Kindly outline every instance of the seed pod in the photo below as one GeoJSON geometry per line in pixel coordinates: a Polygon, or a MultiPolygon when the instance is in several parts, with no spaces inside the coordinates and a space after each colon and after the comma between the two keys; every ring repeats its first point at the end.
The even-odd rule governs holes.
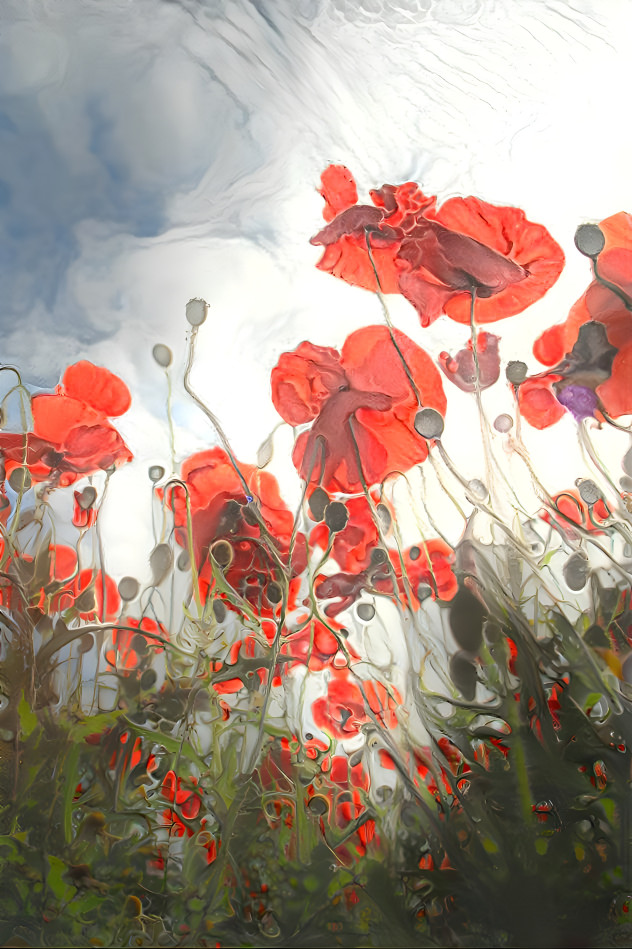
{"type": "Polygon", "coordinates": [[[578,592],[586,586],[589,570],[589,564],[588,559],[583,553],[578,551],[569,557],[563,569],[563,573],[565,581],[569,588],[574,592],[578,592]]]}
{"type": "Polygon", "coordinates": [[[121,597],[124,601],[131,601],[137,596],[139,589],[139,582],[135,577],[126,576],[119,581],[118,590],[121,597]]]}
{"type": "Polygon", "coordinates": [[[501,433],[508,433],[514,425],[513,418],[508,414],[504,413],[499,415],[498,415],[493,424],[496,430],[501,433]]]}
{"type": "Polygon", "coordinates": [[[324,519],[327,526],[331,532],[338,532],[344,529],[348,520],[348,511],[346,507],[342,502],[334,501],[327,506],[324,519]]]}
{"type": "Polygon", "coordinates": [[[598,257],[605,245],[605,237],[599,226],[595,224],[582,224],[577,228],[574,239],[575,246],[582,255],[592,258],[598,257]]]}
{"type": "Polygon", "coordinates": [[[479,651],[482,641],[482,634],[483,622],[488,612],[478,598],[466,586],[461,586],[451,602],[449,616],[450,628],[458,645],[467,652],[475,654],[479,651]]]}
{"type": "Polygon", "coordinates": [[[164,580],[169,573],[173,565],[173,552],[168,544],[159,544],[154,549],[150,555],[149,562],[152,573],[152,581],[154,586],[159,586],[164,580]]]}
{"type": "Polygon", "coordinates": [[[213,560],[223,569],[227,568],[233,560],[233,549],[231,545],[228,541],[222,539],[215,542],[211,547],[209,553],[213,560]]]}
{"type": "Polygon", "coordinates": [[[322,521],[325,515],[325,511],[330,502],[329,497],[322,487],[317,487],[312,493],[308,500],[308,508],[313,519],[318,522],[322,521]]]}
{"type": "Polygon", "coordinates": [[[275,605],[281,602],[283,598],[283,592],[281,586],[275,582],[271,582],[267,584],[265,591],[267,598],[271,604],[275,605]]]}
{"type": "Polygon", "coordinates": [[[31,486],[32,480],[28,468],[24,467],[18,467],[13,470],[8,478],[8,482],[11,488],[17,493],[21,493],[28,490],[31,486]]]}
{"type": "Polygon", "coordinates": [[[151,481],[155,483],[159,481],[164,477],[165,471],[164,467],[157,465],[155,465],[150,467],[148,471],[148,475],[151,481]]]}
{"type": "Polygon", "coordinates": [[[477,679],[477,673],[475,665],[472,662],[464,653],[460,652],[454,655],[450,661],[450,676],[456,687],[467,701],[471,701],[475,698],[477,679]]]}
{"type": "Polygon", "coordinates": [[[87,486],[78,494],[76,499],[80,509],[85,511],[91,509],[95,502],[97,497],[97,490],[91,485],[87,486]]]}
{"type": "Polygon", "coordinates": [[[525,362],[518,360],[512,360],[508,362],[506,369],[506,377],[509,382],[515,385],[518,385],[526,379],[528,368],[525,362]]]}
{"type": "Polygon", "coordinates": [[[427,439],[433,439],[440,438],[444,429],[444,420],[440,413],[436,410],[431,408],[424,408],[416,414],[414,422],[414,427],[418,434],[427,439]]]}
{"type": "Polygon", "coordinates": [[[367,601],[356,604],[356,615],[361,622],[369,622],[375,617],[375,606],[367,601]]]}
{"type": "Polygon", "coordinates": [[[171,365],[173,357],[171,349],[167,346],[163,344],[157,344],[153,347],[152,354],[154,359],[159,366],[166,369],[171,365]]]}
{"type": "Polygon", "coordinates": [[[202,298],[193,298],[186,304],[186,318],[190,325],[194,327],[202,325],[205,321],[207,317],[209,306],[202,298]]]}
{"type": "Polygon", "coordinates": [[[595,482],[590,479],[581,479],[578,484],[579,493],[583,501],[588,505],[593,505],[602,498],[602,494],[595,482]]]}

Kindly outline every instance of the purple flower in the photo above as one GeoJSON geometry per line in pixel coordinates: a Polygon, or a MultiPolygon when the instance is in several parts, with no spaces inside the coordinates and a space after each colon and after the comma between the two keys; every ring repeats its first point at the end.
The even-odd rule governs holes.
{"type": "Polygon", "coordinates": [[[599,402],[598,396],[594,390],[590,388],[571,384],[561,389],[557,392],[557,399],[564,407],[570,411],[578,422],[586,418],[593,417],[599,402]]]}

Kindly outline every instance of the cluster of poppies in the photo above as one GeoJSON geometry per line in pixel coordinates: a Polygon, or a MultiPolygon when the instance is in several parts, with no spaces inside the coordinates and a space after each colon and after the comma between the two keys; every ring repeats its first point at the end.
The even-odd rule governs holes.
{"type": "MultiPolygon", "coordinates": [[[[335,742],[354,737],[369,721],[396,728],[398,691],[355,679],[353,665],[362,658],[348,642],[340,616],[368,595],[393,599],[404,610],[418,610],[427,597],[450,601],[458,591],[454,551],[440,538],[424,538],[404,548],[391,528],[394,512],[385,501],[383,483],[423,463],[442,432],[447,405],[444,381],[470,393],[494,385],[500,377],[499,336],[477,328],[521,313],[553,285],[565,264],[562,250],[543,226],[529,221],[520,209],[495,206],[472,197],[450,199],[440,206],[413,182],[371,190],[371,204],[359,204],[355,180],[343,165],[330,165],[322,175],[325,226],[311,241],[325,250],[317,267],[354,286],[382,294],[400,294],[413,305],[424,328],[443,315],[471,327],[471,341],[454,356],[442,351],[437,360],[391,324],[366,326],[350,334],[340,349],[304,341],[280,357],[271,374],[271,399],[283,420],[297,430],[292,459],[304,485],[303,522],[297,526],[272,473],[240,462],[220,446],[196,453],[183,462],[179,479],[156,491],[172,514],[176,542],[191,554],[196,597],[200,605],[211,603],[217,624],[235,612],[244,620],[257,619],[274,653],[274,668],[269,669],[253,635],[234,643],[223,660],[213,660],[210,672],[227,715],[226,697],[245,688],[243,661],[251,673],[260,655],[259,682],[277,687],[297,665],[324,676],[326,692],[312,703],[313,722],[335,742]]],[[[632,217],[622,213],[578,230],[576,245],[592,262],[594,279],[564,322],[545,330],[533,351],[546,370],[529,377],[526,371],[509,376],[522,416],[535,428],[546,428],[568,412],[578,420],[608,421],[632,412],[632,323],[632,217]]],[[[26,433],[0,431],[0,453],[13,491],[43,482],[51,488],[69,486],[86,475],[112,471],[133,456],[110,420],[124,414],[131,401],[126,385],[107,370],[83,361],[69,367],[53,394],[36,394],[31,401],[32,424],[26,433]]],[[[80,617],[112,624],[121,614],[122,600],[114,581],[97,570],[79,569],[74,550],[52,547],[50,577],[37,591],[39,607],[59,612],[74,606],[80,617]]],[[[137,667],[143,639],[168,640],[168,632],[153,619],[126,619],[111,635],[106,652],[107,663],[128,675],[137,667]]],[[[609,511],[586,508],[579,496],[559,495],[560,521],[599,530],[609,511]]],[[[80,532],[94,526],[96,490],[90,486],[74,493],[73,523],[80,532]]],[[[11,504],[3,486],[0,519],[6,524],[11,504]]],[[[169,800],[177,805],[181,792],[173,786],[169,800]]]]}

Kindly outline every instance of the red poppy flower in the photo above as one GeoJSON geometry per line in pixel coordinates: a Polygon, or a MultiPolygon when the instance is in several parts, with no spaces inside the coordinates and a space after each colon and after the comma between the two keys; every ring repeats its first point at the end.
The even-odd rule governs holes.
{"type": "MultiPolygon", "coordinates": [[[[65,545],[50,545],[48,549],[48,566],[49,582],[32,591],[30,595],[32,604],[37,600],[37,605],[40,610],[46,611],[47,605],[47,596],[53,594],[52,601],[54,603],[61,584],[68,580],[75,574],[77,567],[77,554],[74,549],[65,545]]],[[[33,558],[26,554],[16,554],[13,561],[5,564],[5,570],[17,577],[19,582],[28,585],[30,565],[35,569],[35,580],[41,582],[41,573],[37,568],[33,558]]],[[[40,562],[44,552],[40,550],[35,561],[41,566],[40,562]]]]}
{"type": "Polygon", "coordinates": [[[120,465],[132,459],[132,455],[119,434],[108,421],[108,417],[122,414],[129,406],[131,398],[128,389],[122,381],[107,370],[84,361],[69,367],[54,394],[35,395],[32,400],[33,430],[24,436],[16,433],[0,433],[0,451],[4,458],[7,473],[24,464],[28,467],[33,481],[43,481],[55,476],[61,484],[71,484],[78,476],[120,465]]]}
{"type": "Polygon", "coordinates": [[[161,790],[162,796],[171,803],[177,805],[183,817],[188,820],[194,819],[198,816],[202,803],[199,790],[197,788],[197,779],[193,777],[188,780],[193,787],[188,788],[184,786],[181,778],[176,776],[174,771],[170,769],[164,777],[161,790]]]}
{"type": "MultiPolygon", "coordinates": [[[[543,365],[556,366],[570,352],[578,339],[580,328],[589,321],[596,321],[605,327],[608,343],[617,349],[609,375],[595,386],[595,393],[609,416],[615,418],[632,412],[632,315],[624,297],[632,298],[632,216],[623,211],[601,222],[599,226],[604,238],[604,247],[597,259],[598,276],[571,309],[565,322],[548,328],[534,344],[534,355],[543,365]]],[[[556,410],[548,416],[542,413],[540,428],[546,427],[562,416],[563,412],[556,410]]],[[[535,424],[527,414],[527,421],[535,424]]],[[[543,404],[547,397],[540,397],[543,404]]],[[[540,418],[536,409],[535,418],[540,418]]]]}
{"type": "Polygon", "coordinates": [[[98,509],[94,507],[97,497],[97,493],[93,487],[89,486],[82,491],[74,491],[74,497],[72,521],[73,525],[80,529],[86,529],[92,527],[96,522],[98,513],[98,509]]]}
{"type": "Polygon", "coordinates": [[[50,579],[56,581],[63,581],[73,575],[77,567],[77,554],[75,549],[64,545],[57,544],[49,546],[50,560],[50,579]]]}
{"type": "Polygon", "coordinates": [[[401,558],[397,550],[388,550],[388,560],[382,548],[378,548],[368,567],[358,573],[338,573],[327,577],[319,576],[315,591],[318,599],[339,599],[327,605],[325,611],[327,616],[334,617],[347,608],[355,601],[363,590],[371,590],[392,596],[396,595],[404,606],[418,607],[421,601],[428,596],[450,601],[457,591],[458,585],[453,569],[455,558],[454,551],[441,539],[431,539],[403,550],[401,558]],[[398,589],[394,590],[393,573],[398,589]]]}
{"type": "MultiPolygon", "coordinates": [[[[277,481],[272,475],[253,466],[238,464],[247,490],[224,449],[214,448],[189,457],[182,465],[182,475],[189,492],[194,550],[202,593],[205,597],[213,583],[213,570],[221,567],[229,584],[252,603],[274,605],[280,601],[278,566],[270,550],[271,543],[276,548],[281,561],[287,568],[294,517],[281,498],[277,481]]],[[[167,499],[174,511],[177,541],[186,547],[186,500],[181,487],[170,491],[167,499]]],[[[290,570],[295,574],[302,572],[306,562],[303,536],[296,537],[290,570]]]]}
{"type": "Polygon", "coordinates": [[[365,707],[364,698],[360,689],[349,677],[348,670],[333,670],[332,677],[329,681],[326,695],[318,698],[312,704],[312,713],[314,722],[317,727],[334,738],[347,739],[357,735],[362,725],[369,720],[365,707]]]}
{"type": "Polygon", "coordinates": [[[603,500],[599,499],[595,504],[589,506],[581,497],[578,491],[572,489],[567,491],[558,493],[553,499],[556,510],[549,512],[548,510],[541,512],[540,517],[547,523],[554,522],[564,533],[576,536],[570,524],[575,524],[592,533],[602,533],[599,524],[609,518],[610,513],[603,500]]]}
{"type": "MultiPolygon", "coordinates": [[[[338,638],[323,622],[311,616],[295,631],[287,634],[280,655],[290,657],[287,666],[288,670],[298,663],[307,666],[310,671],[319,671],[331,664],[334,657],[340,650],[340,640],[343,635],[341,631],[338,638]]],[[[361,658],[347,642],[346,647],[352,658],[361,658]]],[[[343,630],[340,625],[332,621],[330,625],[337,631],[343,630]]]]}
{"type": "Polygon", "coordinates": [[[527,220],[523,211],[510,207],[497,207],[473,197],[448,199],[437,211],[436,198],[424,195],[413,181],[399,186],[386,185],[370,193],[374,206],[356,204],[357,193],[351,173],[343,166],[330,165],[321,176],[327,226],[310,240],[326,249],[317,266],[351,284],[375,291],[379,286],[384,293],[402,293],[416,308],[423,326],[429,325],[443,312],[458,322],[469,323],[473,292],[476,323],[492,322],[518,313],[543,296],[558,278],[564,263],[563,252],[544,227],[527,220]]]}
{"type": "Polygon", "coordinates": [[[164,649],[155,636],[159,636],[163,639],[169,639],[168,634],[163,625],[158,623],[150,617],[144,617],[140,620],[128,617],[121,620],[121,626],[131,627],[139,633],[134,632],[129,629],[113,629],[111,633],[111,646],[105,651],[105,657],[108,663],[121,671],[128,672],[134,669],[138,666],[140,659],[138,648],[134,648],[134,640],[137,635],[141,635],[153,652],[158,653],[164,649]],[[149,636],[143,636],[143,633],[154,634],[149,636]]]}
{"type": "Polygon", "coordinates": [[[348,336],[340,354],[335,350],[303,342],[292,352],[281,355],[271,377],[273,403],[283,418],[293,426],[313,421],[311,430],[298,436],[292,460],[304,479],[322,484],[325,490],[355,491],[361,487],[362,481],[358,468],[357,453],[361,460],[363,478],[369,485],[382,481],[389,473],[410,468],[427,457],[427,443],[414,430],[414,420],[420,406],[408,375],[413,379],[423,405],[445,413],[446,401],[439,373],[428,355],[399,330],[393,330],[396,348],[386,326],[367,326],[348,336]],[[408,373],[401,362],[404,358],[408,373]]]}
{"type": "Polygon", "coordinates": [[[121,607],[121,600],[116,583],[110,576],[103,574],[101,570],[95,571],[89,567],[80,571],[76,577],[69,583],[55,596],[51,607],[54,612],[66,610],[74,606],[79,610],[79,614],[82,619],[91,621],[110,622],[118,617],[121,607]]]}
{"type": "MultiPolygon", "coordinates": [[[[404,550],[401,557],[397,551],[389,550],[390,565],[397,581],[398,595],[405,606],[411,598],[411,606],[416,607],[427,596],[438,597],[442,600],[452,600],[458,589],[458,583],[454,574],[455,552],[441,539],[431,539],[425,542],[415,545],[404,550]]],[[[393,594],[393,579],[387,564],[382,564],[378,570],[384,577],[374,576],[374,587],[380,592],[393,594]]]]}
{"type": "Polygon", "coordinates": [[[366,701],[361,689],[350,677],[348,669],[333,669],[327,688],[327,694],[316,699],[312,704],[312,712],[314,723],[317,727],[332,737],[344,740],[356,736],[362,725],[376,717],[384,727],[393,728],[397,725],[396,707],[403,700],[396,689],[392,695],[381,682],[366,681],[362,683],[366,701]]]}
{"type": "Polygon", "coordinates": [[[610,344],[605,324],[595,321],[588,321],[579,326],[577,338],[571,350],[553,370],[528,379],[521,383],[517,392],[522,416],[534,427],[542,429],[557,421],[566,409],[579,421],[592,416],[603,420],[605,409],[600,393],[611,376],[618,352],[616,347],[610,344]]]}

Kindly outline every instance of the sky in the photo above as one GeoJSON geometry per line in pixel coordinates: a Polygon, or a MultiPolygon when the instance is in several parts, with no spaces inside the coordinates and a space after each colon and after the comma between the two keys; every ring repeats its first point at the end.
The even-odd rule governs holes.
{"type": "MultiPolygon", "coordinates": [[[[536,370],[530,343],[545,326],[562,319],[589,281],[588,263],[572,248],[576,226],[631,207],[632,126],[621,117],[622,98],[628,89],[632,5],[625,0],[300,0],[4,0],[0,9],[0,254],[2,363],[20,367],[26,382],[46,388],[56,385],[66,365],[85,357],[122,375],[134,395],[133,408],[119,425],[138,460],[111,485],[115,502],[126,507],[128,530],[142,542],[147,509],[134,498],[149,463],[169,465],[169,431],[164,419],[166,383],[150,352],[156,342],[173,348],[177,458],[212,443],[213,431],[176,382],[186,354],[185,302],[200,295],[210,303],[209,319],[200,332],[193,384],[221,420],[240,459],[253,461],[259,444],[279,421],[269,396],[269,374],[280,354],[306,339],[339,348],[349,331],[382,319],[378,300],[315,269],[319,253],[308,241],[321,225],[320,173],[329,162],[345,163],[355,174],[361,195],[386,182],[416,181],[441,199],[471,193],[493,203],[521,206],[531,219],[545,224],[567,253],[567,268],[545,300],[501,327],[505,358],[524,358],[536,370]]],[[[406,300],[389,301],[394,322],[431,353],[462,348],[465,330],[445,318],[423,331],[406,300]]],[[[545,460],[567,438],[569,472],[576,463],[571,420],[539,438],[537,450],[545,460]]],[[[130,569],[136,553],[119,543],[117,572],[130,569]]],[[[289,434],[281,431],[277,442],[287,451],[289,434]]],[[[472,407],[456,397],[457,414],[472,407]]]]}

